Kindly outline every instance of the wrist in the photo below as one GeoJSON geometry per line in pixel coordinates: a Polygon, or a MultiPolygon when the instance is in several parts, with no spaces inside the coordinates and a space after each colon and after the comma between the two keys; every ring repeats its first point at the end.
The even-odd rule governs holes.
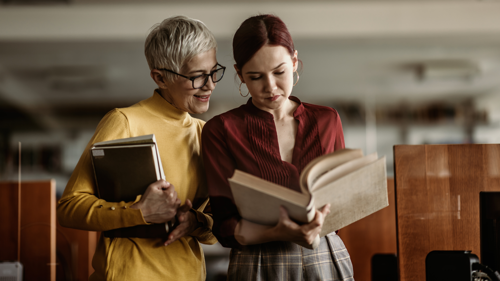
{"type": "Polygon", "coordinates": [[[269,227],[266,231],[266,236],[267,236],[269,241],[284,241],[283,236],[281,232],[281,228],[278,227],[278,225],[275,226],[270,228],[269,227]]]}
{"type": "Polygon", "coordinates": [[[145,216],[143,208],[142,208],[143,206],[141,201],[139,201],[130,206],[131,209],[137,209],[141,210],[141,211],[143,215],[144,216],[145,216]]]}

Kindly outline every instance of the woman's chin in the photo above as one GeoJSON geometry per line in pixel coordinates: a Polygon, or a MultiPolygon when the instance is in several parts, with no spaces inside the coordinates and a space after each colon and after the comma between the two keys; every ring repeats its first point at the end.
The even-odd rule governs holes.
{"type": "Polygon", "coordinates": [[[195,106],[191,108],[189,113],[194,114],[201,114],[207,112],[209,108],[209,103],[207,102],[203,103],[205,104],[195,106]]]}

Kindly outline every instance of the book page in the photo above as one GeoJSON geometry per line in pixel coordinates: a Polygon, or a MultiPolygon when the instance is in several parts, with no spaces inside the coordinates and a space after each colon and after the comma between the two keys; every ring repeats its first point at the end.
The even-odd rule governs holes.
{"type": "Polygon", "coordinates": [[[340,165],[318,177],[310,187],[310,189],[312,192],[323,187],[329,183],[334,181],[342,177],[363,167],[364,166],[377,160],[378,157],[377,152],[369,155],[349,161],[340,165]]]}
{"type": "MultiPolygon", "coordinates": [[[[158,147],[155,143],[154,148],[156,155],[160,177],[161,179],[166,180],[162,164],[162,161],[160,157],[160,153],[159,152],[158,147]]],[[[153,136],[154,138],[154,135],[153,136]]]]}
{"type": "Polygon", "coordinates": [[[307,165],[302,172],[300,176],[300,185],[303,193],[309,193],[310,188],[313,184],[316,179],[323,174],[344,163],[354,159],[363,157],[363,153],[361,149],[342,149],[316,158],[307,165]]]}
{"type": "Polygon", "coordinates": [[[389,205],[388,199],[386,169],[386,159],[383,157],[371,163],[328,184],[322,188],[315,190],[313,194],[313,199],[316,208],[320,208],[327,203],[331,204],[330,212],[325,218],[320,237],[329,233],[340,229],[377,211],[389,205]]]}

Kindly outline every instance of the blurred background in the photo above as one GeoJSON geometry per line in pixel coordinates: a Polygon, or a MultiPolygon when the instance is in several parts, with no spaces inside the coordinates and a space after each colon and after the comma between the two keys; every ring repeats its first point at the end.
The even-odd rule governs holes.
{"type": "MultiPolygon", "coordinates": [[[[18,180],[18,142],[22,143],[21,167],[23,180],[56,179],[56,194],[61,194],[82,152],[103,115],[113,108],[127,106],[151,96],[155,88],[143,52],[143,44],[150,28],[167,17],[180,14],[202,20],[214,33],[218,42],[218,62],[227,67],[226,76],[217,86],[211,99],[209,112],[195,117],[205,120],[247,102],[239,94],[233,64],[231,45],[232,36],[243,20],[259,13],[277,14],[288,26],[303,66],[299,81],[292,94],[307,102],[333,107],[339,111],[342,120],[347,148],[363,148],[365,153],[377,152],[387,156],[387,170],[390,178],[393,173],[393,144],[410,144],[500,143],[500,1],[430,0],[311,1],[305,0],[244,1],[106,0],[0,0],[0,181],[18,180]]],[[[207,247],[207,254],[227,255],[227,251],[207,247]]],[[[214,268],[227,266],[224,261],[213,259],[214,268]]]]}

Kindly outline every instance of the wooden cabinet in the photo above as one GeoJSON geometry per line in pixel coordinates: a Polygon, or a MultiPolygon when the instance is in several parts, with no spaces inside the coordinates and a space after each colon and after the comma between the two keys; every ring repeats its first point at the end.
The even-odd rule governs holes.
{"type": "Polygon", "coordinates": [[[479,191],[500,191],[500,144],[469,144],[467,145],[399,145],[394,147],[396,208],[399,275],[401,281],[418,281],[425,280],[425,257],[431,250],[470,250],[480,258],[479,201],[479,191]]]}
{"type": "Polygon", "coordinates": [[[43,182],[23,182],[21,188],[21,201],[20,216],[19,218],[18,183],[14,182],[10,182],[0,183],[0,220],[2,227],[2,231],[0,231],[0,260],[18,260],[18,249],[20,245],[20,261],[23,265],[24,271],[23,280],[56,281],[56,206],[55,185],[55,181],[45,181],[43,182]],[[20,236],[19,233],[19,219],[20,217],[20,236]]]}
{"type": "Polygon", "coordinates": [[[65,228],[56,223],[56,205],[55,182],[50,180],[35,182],[21,182],[20,235],[19,236],[18,187],[18,182],[0,182],[0,261],[11,261],[18,260],[18,244],[20,248],[20,261],[24,266],[24,281],[43,281],[70,280],[81,281],[88,280],[89,275],[93,272],[91,265],[91,260],[94,254],[99,233],[65,228]]]}

